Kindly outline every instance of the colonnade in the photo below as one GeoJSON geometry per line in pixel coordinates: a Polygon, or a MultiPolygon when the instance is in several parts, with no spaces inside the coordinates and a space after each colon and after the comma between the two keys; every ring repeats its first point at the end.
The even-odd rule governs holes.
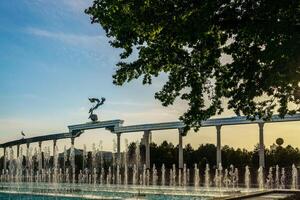
{"type": "MultiPolygon", "coordinates": [[[[7,147],[4,147],[3,150],[3,168],[6,169],[7,169],[7,162],[6,157],[7,153],[7,147]]],[[[28,169],[29,165],[29,154],[30,144],[32,143],[26,143],[26,166],[28,169]]],[[[57,152],[56,151],[57,140],[55,138],[53,141],[53,157],[55,156],[57,152]]],[[[38,168],[39,172],[41,172],[43,167],[42,164],[42,159],[38,159],[38,168]]],[[[39,141],[38,144],[38,150],[39,154],[37,155],[41,155],[42,149],[42,142],[44,141],[39,141]]],[[[17,159],[20,155],[20,144],[16,145],[17,149],[17,159]]],[[[74,147],[75,143],[75,139],[73,136],[71,139],[71,147],[74,147]]],[[[75,167],[75,159],[71,164],[72,167],[75,167]]],[[[8,147],[8,148],[12,148],[13,147],[8,147]]]]}
{"type": "MultiPolygon", "coordinates": [[[[259,166],[265,167],[265,158],[264,135],[264,124],[265,123],[262,122],[258,123],[259,129],[259,166]]],[[[145,164],[147,169],[151,168],[150,167],[150,142],[151,130],[145,130],[144,132],[143,139],[145,147],[145,164]]],[[[216,161],[217,165],[222,164],[221,143],[221,129],[222,125],[216,125],[216,161]]],[[[184,164],[183,159],[183,139],[184,133],[182,128],[178,128],[178,133],[179,137],[178,138],[179,142],[178,149],[178,166],[181,170],[182,169],[184,164]]],[[[116,133],[117,139],[117,163],[120,164],[121,162],[121,150],[120,146],[121,140],[121,133],[116,133]]],[[[4,161],[3,165],[4,169],[7,169],[6,154],[6,147],[3,148],[4,152],[4,161]]],[[[56,151],[57,139],[53,140],[53,155],[56,155],[56,151]]],[[[39,152],[43,151],[42,150],[42,141],[38,141],[38,148],[39,152]]],[[[74,147],[75,143],[75,137],[71,137],[71,147],[75,148],[74,147]]],[[[29,151],[30,143],[27,143],[27,152],[26,154],[27,158],[29,157],[29,151]]],[[[38,163],[39,169],[40,170],[42,170],[42,163],[40,158],[38,163]]],[[[20,146],[18,143],[17,148],[17,157],[19,157],[20,146]]],[[[75,170],[75,159],[71,161],[71,165],[75,170]]],[[[26,159],[27,160],[26,164],[28,167],[28,159],[26,159]]]]}
{"type": "MultiPolygon", "coordinates": [[[[178,160],[178,167],[183,169],[183,127],[185,127],[184,123],[179,121],[175,122],[167,122],[147,124],[142,124],[126,126],[123,126],[123,120],[117,119],[118,120],[113,120],[92,122],[68,126],[69,130],[67,133],[61,133],[36,137],[16,140],[1,144],[0,146],[4,151],[4,155],[7,155],[7,148],[11,148],[13,146],[17,146],[17,155],[19,155],[20,144],[27,144],[27,156],[29,155],[28,150],[31,142],[39,142],[39,150],[41,150],[42,141],[51,140],[53,141],[53,154],[56,155],[55,149],[57,140],[62,139],[71,138],[71,145],[74,147],[75,138],[78,137],[86,130],[104,128],[117,135],[117,161],[119,164],[121,159],[120,146],[121,136],[123,133],[136,132],[144,132],[144,140],[146,149],[145,162],[147,168],[150,168],[150,141],[151,131],[173,129],[177,129],[179,134],[178,141],[179,139],[178,160]]],[[[265,167],[264,126],[265,123],[300,121],[300,113],[292,115],[287,115],[283,118],[278,115],[274,115],[270,120],[265,122],[258,118],[253,121],[249,120],[246,116],[240,116],[225,118],[218,118],[210,119],[201,122],[203,127],[216,127],[216,164],[222,164],[221,141],[221,130],[222,126],[235,125],[258,124],[259,130],[259,166],[265,167]]],[[[7,169],[6,156],[4,156],[4,168],[7,169]]]]}
{"type": "MultiPolygon", "coordinates": [[[[259,166],[264,167],[265,167],[265,156],[264,135],[264,124],[265,123],[262,122],[258,123],[259,129],[259,166]]],[[[216,125],[216,164],[218,165],[222,164],[222,157],[221,148],[222,150],[221,143],[221,129],[222,125],[216,125]]],[[[184,164],[183,159],[183,137],[184,133],[182,128],[181,128],[177,130],[179,134],[178,155],[178,166],[181,170],[182,169],[184,164]]],[[[150,167],[150,142],[149,135],[151,135],[151,131],[150,130],[146,130],[143,137],[144,139],[144,144],[146,149],[145,162],[146,168],[149,169],[150,167]]],[[[120,155],[120,133],[118,133],[118,141],[117,139],[118,150],[117,154],[120,155]]]]}

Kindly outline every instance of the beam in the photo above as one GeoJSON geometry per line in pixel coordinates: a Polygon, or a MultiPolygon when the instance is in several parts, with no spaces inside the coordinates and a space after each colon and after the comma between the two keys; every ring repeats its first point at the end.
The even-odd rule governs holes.
{"type": "Polygon", "coordinates": [[[94,129],[105,128],[113,132],[115,129],[115,127],[118,127],[122,125],[123,124],[123,120],[111,120],[107,121],[104,121],[90,122],[82,124],[72,125],[68,126],[70,134],[75,132],[87,130],[94,129]]]}
{"type": "MultiPolygon", "coordinates": [[[[245,116],[240,116],[225,118],[219,118],[211,119],[204,121],[202,121],[201,126],[204,127],[216,126],[221,125],[221,126],[232,125],[254,124],[265,122],[263,123],[288,122],[296,121],[300,121],[300,112],[299,114],[291,115],[287,115],[283,118],[282,119],[279,115],[275,115],[269,120],[271,121],[263,121],[262,119],[250,120],[245,116]]],[[[161,130],[174,129],[179,129],[185,127],[185,123],[178,121],[176,122],[169,122],[157,123],[143,124],[137,125],[123,126],[115,127],[114,133],[124,133],[137,132],[161,130]]]]}
{"type": "Polygon", "coordinates": [[[245,116],[239,116],[226,118],[222,118],[210,119],[202,122],[202,126],[207,127],[205,126],[228,125],[237,125],[248,124],[263,123],[261,122],[267,123],[286,122],[296,121],[300,121],[300,113],[293,115],[287,115],[283,118],[282,118],[278,115],[273,115],[271,119],[268,121],[264,121],[261,119],[256,118],[255,120],[250,120],[245,116]]]}
{"type": "MultiPolygon", "coordinates": [[[[66,133],[62,133],[46,135],[16,140],[0,144],[0,148],[3,148],[18,145],[37,142],[41,141],[56,140],[70,138],[75,137],[79,137],[83,132],[85,130],[101,128],[105,128],[109,130],[113,133],[123,133],[138,132],[172,129],[179,129],[185,127],[184,123],[179,121],[175,122],[154,123],[148,124],[134,125],[126,126],[122,126],[123,122],[122,120],[112,120],[108,121],[90,122],[88,123],[68,126],[70,132],[66,133]]],[[[260,119],[253,120],[249,120],[244,116],[240,116],[225,118],[220,118],[210,119],[202,122],[202,127],[216,126],[219,125],[223,126],[228,125],[239,125],[246,124],[265,123],[288,122],[296,121],[300,121],[300,113],[293,115],[287,115],[282,119],[278,114],[273,116],[270,121],[264,121],[260,119]]]]}
{"type": "Polygon", "coordinates": [[[163,123],[159,123],[143,124],[139,125],[121,126],[116,128],[115,131],[116,133],[120,132],[121,133],[138,132],[148,131],[153,130],[151,131],[160,130],[173,129],[177,129],[185,127],[185,124],[181,122],[167,122],[163,123]]]}
{"type": "Polygon", "coordinates": [[[70,133],[59,133],[57,134],[53,134],[38,136],[37,137],[27,138],[16,140],[1,144],[0,146],[1,148],[13,146],[20,144],[19,145],[25,144],[38,142],[42,141],[56,140],[70,138],[72,137],[72,134],[70,133]]]}

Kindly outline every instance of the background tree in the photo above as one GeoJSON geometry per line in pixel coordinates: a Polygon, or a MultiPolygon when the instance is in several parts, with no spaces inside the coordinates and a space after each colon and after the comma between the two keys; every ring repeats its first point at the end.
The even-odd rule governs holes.
{"type": "MultiPolygon", "coordinates": [[[[258,162],[259,158],[258,154],[259,150],[258,145],[255,145],[253,150],[240,149],[240,148],[235,149],[226,145],[221,149],[222,157],[222,166],[225,168],[229,168],[231,164],[243,171],[247,164],[252,170],[257,170],[259,166],[258,162]]],[[[273,167],[277,165],[281,167],[286,167],[288,170],[294,163],[297,167],[300,163],[300,150],[289,145],[285,147],[273,144],[270,148],[265,148],[266,162],[266,168],[273,167]]],[[[216,146],[213,144],[202,144],[197,148],[195,149],[188,143],[184,149],[184,162],[190,169],[194,167],[194,163],[198,165],[200,169],[204,170],[207,163],[213,169],[217,168],[216,163],[216,146]]],[[[172,168],[172,164],[178,165],[178,146],[174,146],[173,144],[166,141],[164,141],[159,145],[152,143],[150,145],[151,155],[151,167],[154,163],[157,168],[161,168],[164,163],[166,168],[172,168]]],[[[129,146],[129,156],[135,158],[135,153],[136,143],[131,143],[129,146]]],[[[144,145],[140,145],[140,149],[142,149],[144,145]]],[[[141,164],[145,162],[145,160],[141,160],[141,164]]],[[[132,163],[135,163],[135,159],[133,159],[132,163]]]]}
{"type": "Polygon", "coordinates": [[[120,55],[121,61],[117,64],[118,68],[114,76],[114,84],[121,85],[139,77],[143,77],[143,84],[151,84],[153,78],[164,72],[169,78],[161,90],[154,95],[165,106],[172,105],[177,97],[187,102],[189,107],[181,118],[187,125],[186,131],[191,127],[198,129],[201,125],[201,120],[205,120],[216,114],[222,113],[224,109],[223,100],[228,99],[227,109],[233,109],[237,115],[244,114],[250,118],[257,117],[268,120],[275,110],[283,116],[288,113],[292,114],[299,110],[300,96],[299,84],[300,76],[300,61],[299,10],[300,6],[299,0],[276,1],[266,0],[245,1],[213,0],[169,0],[165,1],[157,0],[126,0],[94,0],[93,5],[85,10],[91,17],[91,23],[100,23],[110,40],[111,46],[125,50],[120,55]],[[233,61],[225,63],[220,62],[222,54],[230,57],[233,61]],[[137,58],[130,57],[134,50],[139,54],[137,58]],[[291,101],[295,106],[287,106],[291,101]]]}

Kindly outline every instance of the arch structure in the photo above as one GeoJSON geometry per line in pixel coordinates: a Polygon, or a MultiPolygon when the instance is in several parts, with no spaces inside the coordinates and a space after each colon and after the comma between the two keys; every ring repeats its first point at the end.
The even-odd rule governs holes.
{"type": "MultiPolygon", "coordinates": [[[[0,145],[6,155],[6,148],[10,148],[17,145],[17,157],[19,154],[19,146],[25,144],[26,144],[28,149],[31,143],[35,143],[38,142],[41,151],[42,142],[47,141],[53,141],[53,153],[55,150],[57,140],[71,138],[71,145],[74,145],[75,139],[85,132],[85,130],[98,129],[103,128],[110,131],[112,133],[116,134],[117,138],[117,160],[119,163],[121,159],[120,146],[120,140],[122,133],[144,132],[142,141],[146,148],[145,163],[147,168],[150,168],[150,143],[152,132],[161,130],[178,129],[179,145],[179,162],[178,164],[179,168],[183,168],[183,137],[185,136],[183,130],[185,124],[179,121],[171,122],[154,123],[124,126],[123,125],[124,120],[116,119],[118,120],[101,121],[72,125],[68,126],[69,131],[64,133],[60,133],[44,135],[28,138],[24,138],[7,142],[0,145]]],[[[245,116],[241,116],[222,118],[215,118],[204,121],[201,122],[202,127],[216,127],[217,141],[217,150],[216,155],[217,165],[222,164],[221,153],[221,126],[252,124],[258,124],[259,130],[259,165],[263,167],[265,166],[264,137],[264,123],[270,123],[287,122],[300,121],[300,113],[292,115],[286,115],[283,119],[279,115],[275,115],[268,121],[264,121],[260,119],[250,120],[245,116]]],[[[4,158],[4,168],[6,168],[6,163],[4,158]]]]}

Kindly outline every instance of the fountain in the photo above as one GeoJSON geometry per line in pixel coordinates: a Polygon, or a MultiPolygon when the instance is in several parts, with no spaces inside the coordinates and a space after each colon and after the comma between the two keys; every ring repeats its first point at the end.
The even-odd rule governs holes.
{"type": "Polygon", "coordinates": [[[295,165],[293,163],[292,168],[292,182],[291,189],[295,190],[298,189],[298,171],[295,165]]]}
{"type": "Polygon", "coordinates": [[[222,180],[223,174],[222,176],[223,170],[223,168],[221,164],[219,164],[215,171],[215,177],[214,179],[215,185],[217,188],[221,188],[222,186],[222,180]]]}
{"type": "Polygon", "coordinates": [[[184,187],[187,186],[187,173],[186,164],[184,164],[183,169],[183,185],[184,187]]]}
{"type": "Polygon", "coordinates": [[[280,189],[285,189],[285,183],[286,185],[285,180],[286,177],[285,172],[285,168],[282,168],[281,172],[280,183],[280,189]]]}
{"type": "Polygon", "coordinates": [[[105,174],[104,169],[105,168],[101,168],[100,171],[99,184],[102,185],[104,184],[103,180],[105,175],[104,172],[105,174]]]}
{"type": "Polygon", "coordinates": [[[135,183],[137,183],[142,179],[138,179],[140,178],[139,172],[140,162],[140,148],[138,140],[136,143],[135,141],[135,148],[136,146],[135,151],[135,171],[134,176],[135,174],[134,180],[135,178],[135,183]]]}
{"type": "Polygon", "coordinates": [[[197,187],[199,186],[200,177],[199,176],[199,170],[196,163],[195,165],[194,163],[194,186],[197,187]]]}
{"type": "Polygon", "coordinates": [[[162,164],[161,171],[162,175],[161,176],[161,185],[164,186],[166,181],[165,180],[165,173],[166,171],[165,166],[166,165],[162,164]]]}
{"type": "Polygon", "coordinates": [[[53,189],[53,191],[66,190],[74,191],[76,188],[78,191],[91,189],[96,192],[106,191],[105,192],[118,190],[131,192],[136,191],[146,191],[146,193],[154,193],[160,190],[172,194],[176,192],[177,195],[197,194],[201,195],[203,191],[215,194],[226,194],[227,192],[240,191],[248,192],[267,189],[283,189],[290,188],[294,190],[298,189],[298,172],[295,165],[292,166],[291,179],[290,186],[287,185],[285,168],[281,168],[277,165],[268,169],[265,180],[263,166],[257,170],[257,186],[251,182],[251,174],[249,166],[245,166],[244,174],[242,174],[244,178],[240,183],[239,178],[239,169],[231,165],[226,168],[221,165],[213,166],[214,170],[214,176],[211,172],[210,167],[207,163],[204,170],[195,163],[191,171],[184,162],[182,169],[177,169],[175,163],[168,167],[163,164],[159,169],[154,163],[149,170],[141,159],[140,153],[139,142],[135,143],[134,157],[129,161],[128,142],[129,141],[125,140],[125,150],[122,154],[122,159],[118,161],[116,151],[116,142],[113,143],[113,152],[110,157],[104,156],[102,141],[100,141],[98,147],[93,143],[91,152],[87,151],[86,145],[83,146],[82,155],[82,165],[75,167],[75,154],[80,151],[76,150],[73,144],[68,150],[65,146],[62,153],[62,165],[60,169],[59,151],[58,146],[54,145],[52,156],[49,147],[35,148],[32,154],[32,148],[27,148],[25,155],[23,157],[23,150],[21,146],[16,157],[13,147],[5,154],[3,159],[9,163],[7,169],[2,169],[0,178],[1,184],[7,188],[17,188],[18,192],[24,188],[36,188],[45,187],[43,190],[53,189]],[[23,166],[23,159],[25,162],[25,166],[23,166]]]}
{"type": "Polygon", "coordinates": [[[229,185],[231,182],[230,178],[228,176],[228,171],[229,170],[225,169],[223,181],[223,185],[224,184],[226,189],[228,189],[229,185]]]}
{"type": "Polygon", "coordinates": [[[173,186],[176,186],[176,166],[174,163],[172,166],[172,180],[173,186]]]}
{"type": "Polygon", "coordinates": [[[138,176],[137,167],[135,163],[133,166],[133,177],[132,178],[133,182],[132,180],[133,185],[136,185],[138,181],[137,177],[138,179],[138,176]]]}
{"type": "Polygon", "coordinates": [[[258,170],[257,180],[258,186],[259,189],[262,190],[264,189],[264,179],[263,168],[261,165],[258,170]]]}
{"type": "Polygon", "coordinates": [[[275,187],[276,189],[280,189],[280,185],[279,172],[279,167],[280,166],[276,165],[275,170],[275,187]]]}
{"type": "Polygon", "coordinates": [[[72,183],[75,183],[75,151],[74,144],[71,145],[70,156],[71,167],[72,179],[72,183]]]}
{"type": "MultiPolygon", "coordinates": [[[[123,160],[124,166],[124,185],[127,186],[128,184],[128,155],[127,157],[128,153],[128,141],[129,140],[125,139],[125,149],[124,162],[123,160]]],[[[101,152],[101,167],[103,164],[103,157],[101,152]]]]}
{"type": "Polygon", "coordinates": [[[208,164],[206,164],[205,175],[205,181],[204,185],[206,188],[207,190],[210,186],[210,169],[208,164]]]}
{"type": "Polygon", "coordinates": [[[109,185],[111,184],[112,176],[112,174],[111,167],[109,167],[107,176],[106,180],[106,184],[109,185]]]}
{"type": "Polygon", "coordinates": [[[250,188],[251,178],[251,174],[248,166],[246,166],[245,169],[245,186],[247,190],[248,192],[250,188]]]}
{"type": "Polygon", "coordinates": [[[266,185],[268,189],[272,189],[273,187],[273,169],[271,166],[269,169],[269,172],[267,176],[266,185]]]}
{"type": "Polygon", "coordinates": [[[157,184],[158,178],[157,171],[154,163],[152,169],[153,170],[152,173],[152,185],[156,186],[157,184]]]}
{"type": "Polygon", "coordinates": [[[145,186],[146,184],[146,166],[144,163],[143,168],[142,178],[141,181],[142,179],[142,184],[140,184],[145,186]]]}

